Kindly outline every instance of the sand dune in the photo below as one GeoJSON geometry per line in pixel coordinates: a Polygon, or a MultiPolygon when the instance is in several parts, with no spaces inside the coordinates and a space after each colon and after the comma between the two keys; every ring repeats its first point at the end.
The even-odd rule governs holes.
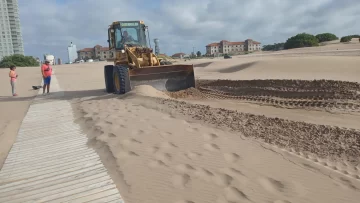
{"type": "MultiPolygon", "coordinates": [[[[360,168],[353,164],[358,161],[344,161],[336,155],[336,147],[328,150],[335,156],[329,156],[323,153],[328,145],[324,144],[317,149],[313,148],[319,140],[306,141],[316,131],[304,130],[304,141],[285,141],[287,136],[298,133],[302,125],[313,126],[312,129],[322,129],[323,124],[355,128],[357,116],[343,113],[341,118],[327,112],[319,112],[309,109],[294,110],[233,101],[215,100],[187,100],[183,103],[149,86],[140,86],[124,96],[109,95],[103,92],[102,63],[73,65],[76,69],[70,65],[59,67],[57,71],[60,84],[65,90],[65,95],[74,98],[74,108],[78,116],[77,122],[81,124],[89,137],[89,145],[97,149],[126,202],[172,202],[177,203],[216,202],[220,203],[239,202],[356,202],[360,195],[359,190],[360,168]],[[283,120],[273,120],[263,128],[258,123],[273,117],[290,119],[286,125],[283,120]],[[248,113],[248,117],[238,117],[231,121],[235,114],[229,114],[231,110],[248,113]],[[83,79],[73,81],[69,69],[83,75],[83,79]],[[79,98],[76,96],[76,92],[88,92],[79,98]],[[299,125],[295,121],[302,121],[299,125]],[[280,122],[277,126],[273,122],[280,122]],[[236,122],[247,123],[243,125],[236,122]]],[[[314,56],[312,57],[300,57],[234,58],[230,60],[216,59],[206,59],[186,61],[195,65],[196,76],[202,79],[216,79],[220,78],[233,79],[337,79],[347,81],[358,81],[358,59],[353,57],[338,57],[314,56]]],[[[345,129],[344,133],[353,132],[345,129]]]]}
{"type": "Polygon", "coordinates": [[[312,56],[314,57],[269,57],[263,58],[259,57],[249,58],[234,58],[228,61],[215,61],[206,67],[204,68],[196,68],[196,76],[202,79],[229,79],[238,80],[261,79],[304,79],[308,80],[319,79],[326,79],[350,81],[360,82],[358,75],[360,75],[360,69],[357,68],[360,63],[360,57],[344,57],[312,56]]]}
{"type": "MultiPolygon", "coordinates": [[[[279,148],[246,138],[240,133],[233,133],[207,126],[185,117],[171,113],[154,100],[144,97],[144,95],[157,95],[156,91],[149,88],[143,88],[144,92],[139,91],[137,96],[130,98],[84,101],[79,107],[83,112],[78,121],[84,125],[90,135],[91,143],[99,149],[109,147],[107,152],[99,151],[107,157],[112,156],[116,159],[116,167],[123,175],[124,184],[118,183],[120,189],[127,202],[255,202],[356,202],[360,195],[357,169],[347,165],[336,166],[339,171],[345,170],[352,177],[344,177],[332,169],[316,163],[323,163],[329,166],[335,166],[333,162],[321,159],[304,154],[299,154],[283,151],[279,148]]],[[[181,108],[180,104],[172,109],[181,108]]]]}

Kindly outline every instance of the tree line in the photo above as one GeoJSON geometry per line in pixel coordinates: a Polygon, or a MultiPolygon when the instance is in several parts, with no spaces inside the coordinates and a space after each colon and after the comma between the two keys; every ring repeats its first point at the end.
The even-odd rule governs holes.
{"type": "Polygon", "coordinates": [[[264,45],[262,49],[264,51],[276,51],[284,49],[284,44],[286,43],[276,43],[272,45],[264,45]]]}
{"type": "Polygon", "coordinates": [[[352,38],[359,38],[359,43],[360,41],[360,35],[347,35],[349,36],[345,36],[340,39],[340,42],[347,42],[351,41],[352,38]]]}
{"type": "Polygon", "coordinates": [[[8,68],[13,65],[14,65],[17,67],[29,67],[40,66],[40,64],[36,59],[31,56],[26,56],[19,54],[13,54],[15,55],[5,56],[0,62],[0,68],[8,68]]]}
{"type": "MultiPolygon", "coordinates": [[[[306,33],[300,33],[287,39],[286,42],[278,43],[276,43],[272,45],[264,45],[262,49],[264,51],[276,51],[284,49],[290,49],[297,48],[310,47],[319,46],[319,43],[336,40],[340,39],[334,34],[330,33],[323,33],[315,35],[310,34],[306,33]]],[[[341,37],[340,42],[347,42],[351,41],[352,38],[360,38],[360,35],[348,35],[348,36],[341,37]]]]}

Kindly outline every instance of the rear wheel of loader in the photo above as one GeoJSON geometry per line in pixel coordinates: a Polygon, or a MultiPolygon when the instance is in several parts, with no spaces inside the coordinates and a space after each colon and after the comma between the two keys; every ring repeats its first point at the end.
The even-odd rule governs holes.
{"type": "Polygon", "coordinates": [[[113,70],[114,66],[112,65],[108,65],[104,66],[104,76],[105,82],[106,92],[111,93],[115,92],[114,91],[113,74],[113,70]]]}
{"type": "Polygon", "coordinates": [[[130,91],[131,89],[130,79],[128,70],[127,66],[119,65],[113,67],[113,83],[115,94],[125,94],[125,93],[130,91]]]}

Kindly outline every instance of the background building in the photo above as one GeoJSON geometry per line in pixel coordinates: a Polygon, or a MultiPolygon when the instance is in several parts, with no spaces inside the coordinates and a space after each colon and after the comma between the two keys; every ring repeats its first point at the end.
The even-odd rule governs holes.
{"type": "Polygon", "coordinates": [[[243,42],[231,42],[224,40],[223,40],[218,43],[212,43],[207,45],[206,48],[206,54],[209,55],[220,54],[218,53],[227,54],[225,53],[232,54],[239,53],[247,51],[257,51],[261,50],[261,43],[256,41],[251,40],[253,39],[248,39],[243,42]]]}
{"type": "Polygon", "coordinates": [[[68,47],[68,57],[69,63],[74,63],[75,61],[78,57],[76,46],[76,45],[71,42],[69,46],[68,47]]]}
{"type": "Polygon", "coordinates": [[[50,63],[50,65],[55,65],[56,60],[55,62],[55,56],[53,55],[48,54],[44,54],[44,61],[49,61],[50,63]]]}
{"type": "Polygon", "coordinates": [[[184,53],[176,53],[172,55],[172,58],[178,58],[182,59],[186,54],[184,53]]]}
{"type": "Polygon", "coordinates": [[[160,53],[159,40],[160,39],[154,39],[155,47],[155,55],[159,55],[160,53]]]}
{"type": "Polygon", "coordinates": [[[77,51],[79,59],[85,60],[92,59],[106,60],[112,58],[112,51],[110,51],[108,47],[103,47],[99,45],[94,46],[96,47],[90,48],[85,48],[77,51]]]}
{"type": "Polygon", "coordinates": [[[0,0],[0,60],[5,56],[16,54],[24,54],[23,41],[21,31],[18,7],[18,0],[0,0]]]}

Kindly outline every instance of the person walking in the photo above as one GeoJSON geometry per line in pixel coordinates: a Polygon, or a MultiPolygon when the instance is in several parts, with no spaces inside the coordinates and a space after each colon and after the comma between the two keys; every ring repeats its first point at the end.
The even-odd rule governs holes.
{"type": "Polygon", "coordinates": [[[16,81],[18,76],[15,71],[16,70],[16,66],[12,65],[10,67],[9,78],[10,76],[10,82],[12,90],[12,95],[15,96],[19,96],[16,93],[16,81]]]}
{"type": "Polygon", "coordinates": [[[52,69],[50,65],[50,62],[46,60],[44,64],[41,66],[41,70],[43,78],[44,83],[43,88],[43,96],[45,93],[45,89],[47,89],[47,94],[49,94],[50,89],[51,77],[52,73],[52,69]]]}

